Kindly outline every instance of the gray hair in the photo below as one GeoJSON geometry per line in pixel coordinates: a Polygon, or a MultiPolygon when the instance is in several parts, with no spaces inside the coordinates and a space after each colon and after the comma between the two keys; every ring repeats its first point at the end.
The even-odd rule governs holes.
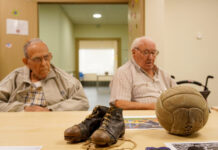
{"type": "Polygon", "coordinates": [[[43,41],[38,38],[34,38],[30,40],[24,45],[23,52],[24,50],[24,55],[27,59],[28,58],[28,54],[27,49],[31,44],[36,43],[42,43],[40,42],[45,43],[43,41]]]}
{"type": "Polygon", "coordinates": [[[142,36],[137,38],[132,42],[131,46],[131,50],[132,50],[137,47],[142,43],[139,42],[144,41],[152,41],[153,43],[153,41],[150,37],[144,36],[142,36]]]}

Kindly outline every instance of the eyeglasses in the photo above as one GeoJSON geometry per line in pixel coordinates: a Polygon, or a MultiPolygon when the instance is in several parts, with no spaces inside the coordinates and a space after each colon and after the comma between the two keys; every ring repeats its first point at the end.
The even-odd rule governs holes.
{"type": "Polygon", "coordinates": [[[44,60],[43,59],[46,61],[50,61],[51,57],[51,55],[49,54],[46,55],[41,57],[36,57],[29,59],[32,61],[36,63],[40,63],[44,60]]]}
{"type": "Polygon", "coordinates": [[[148,56],[150,53],[152,56],[156,56],[160,53],[159,52],[158,50],[150,50],[152,51],[146,50],[141,50],[138,48],[134,48],[140,51],[144,56],[148,56]]]}

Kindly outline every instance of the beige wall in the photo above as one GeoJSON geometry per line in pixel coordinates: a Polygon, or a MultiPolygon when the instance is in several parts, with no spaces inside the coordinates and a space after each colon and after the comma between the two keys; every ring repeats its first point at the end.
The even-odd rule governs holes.
{"type": "Polygon", "coordinates": [[[75,37],[78,38],[121,38],[121,46],[122,64],[126,62],[128,59],[128,25],[102,25],[98,26],[94,25],[75,25],[74,27],[75,33],[75,37]]]}
{"type": "MultiPolygon", "coordinates": [[[[205,85],[205,80],[207,75],[212,75],[216,78],[209,80],[208,88],[212,91],[208,98],[209,105],[218,105],[218,101],[217,100],[218,94],[216,89],[218,89],[218,68],[217,70],[218,62],[218,48],[217,44],[218,38],[217,39],[218,31],[217,29],[218,25],[218,17],[217,13],[218,7],[218,0],[146,0],[146,34],[152,37],[158,44],[161,53],[158,57],[158,64],[170,73],[175,75],[177,81],[180,80],[195,80],[201,82],[205,85]],[[202,36],[202,40],[198,38],[199,35],[202,36]]],[[[198,89],[202,91],[202,88],[198,89]]]]}
{"type": "Polygon", "coordinates": [[[34,1],[24,0],[0,0],[0,80],[2,79],[13,70],[18,67],[23,66],[22,59],[24,57],[23,52],[23,46],[30,38],[37,37],[37,9],[37,5],[34,1]],[[24,20],[28,22],[28,35],[26,35],[6,34],[6,19],[9,19],[7,18],[19,20],[24,20]],[[10,48],[9,48],[5,46],[8,43],[12,44],[10,48]],[[14,10],[15,11],[19,12],[17,14],[13,14],[14,10]]]}
{"type": "Polygon", "coordinates": [[[146,36],[150,36],[156,42],[156,46],[160,53],[159,55],[156,63],[160,66],[163,67],[164,65],[164,61],[163,57],[164,53],[164,8],[165,0],[146,0],[145,8],[145,12],[146,16],[145,18],[146,36]]]}
{"type": "Polygon", "coordinates": [[[74,61],[74,52],[75,54],[74,45],[74,29],[73,24],[67,16],[59,5],[55,4],[40,4],[39,7],[39,36],[42,40],[46,42],[49,48],[53,55],[53,58],[52,63],[68,72],[73,72],[71,71],[75,69],[74,61]]]}

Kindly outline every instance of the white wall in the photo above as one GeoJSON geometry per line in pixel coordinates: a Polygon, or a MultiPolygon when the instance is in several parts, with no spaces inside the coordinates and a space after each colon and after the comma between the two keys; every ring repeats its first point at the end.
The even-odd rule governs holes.
{"type": "Polygon", "coordinates": [[[195,80],[204,83],[207,75],[212,75],[216,78],[209,80],[208,86],[211,91],[211,93],[208,98],[209,105],[218,105],[218,99],[217,101],[218,93],[217,91],[218,87],[218,68],[217,70],[218,62],[218,45],[217,47],[218,37],[217,39],[218,31],[217,29],[218,25],[218,0],[146,0],[146,35],[152,36],[155,41],[161,44],[159,46],[161,54],[159,57],[158,63],[166,70],[172,74],[176,76],[176,80],[195,80]],[[198,35],[202,36],[202,40],[197,38],[198,35]]]}
{"type": "Polygon", "coordinates": [[[164,5],[165,1],[163,0],[146,0],[145,7],[145,16],[146,14],[145,21],[145,26],[146,36],[150,36],[156,42],[156,46],[160,53],[156,62],[159,66],[163,67],[164,65],[163,54],[164,56],[164,5]]]}
{"type": "Polygon", "coordinates": [[[70,20],[63,11],[61,7],[57,4],[42,4],[40,5],[39,6],[39,36],[48,46],[53,55],[53,58],[52,63],[68,72],[75,70],[74,59],[74,55],[75,51],[74,46],[74,30],[72,22],[70,20]]]}
{"type": "Polygon", "coordinates": [[[75,33],[75,37],[78,38],[121,38],[121,44],[122,62],[121,61],[122,65],[124,63],[128,60],[128,25],[99,25],[101,26],[95,25],[80,25],[76,24],[74,25],[75,33]]]}

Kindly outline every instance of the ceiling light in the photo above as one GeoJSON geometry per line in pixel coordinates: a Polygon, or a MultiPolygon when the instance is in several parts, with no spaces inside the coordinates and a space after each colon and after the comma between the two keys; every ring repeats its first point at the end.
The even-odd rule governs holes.
{"type": "Polygon", "coordinates": [[[97,18],[97,19],[102,17],[102,15],[98,13],[94,13],[96,14],[93,14],[93,18],[97,18]]]}

